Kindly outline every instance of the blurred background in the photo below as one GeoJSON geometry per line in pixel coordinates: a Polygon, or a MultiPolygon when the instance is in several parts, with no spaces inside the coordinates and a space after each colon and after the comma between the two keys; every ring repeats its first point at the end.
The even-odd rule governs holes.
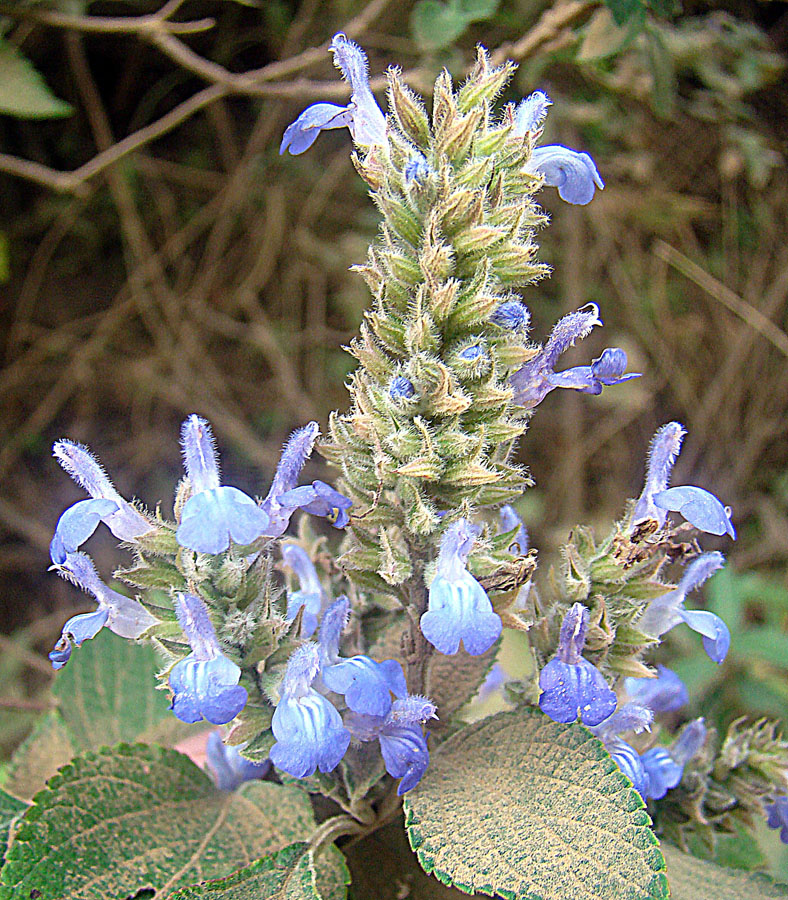
{"type": "MultiPolygon", "coordinates": [[[[719,543],[730,564],[696,600],[726,618],[734,637],[731,654],[720,669],[707,659],[696,636],[681,628],[659,652],[689,683],[693,713],[725,726],[737,715],[788,717],[788,334],[788,181],[786,177],[788,6],[776,2],[676,3],[667,0],[222,0],[16,0],[0,7],[0,760],[24,737],[47,700],[51,671],[45,656],[67,617],[92,605],[47,569],[49,540],[61,510],[84,496],[50,457],[52,441],[67,435],[96,451],[122,493],[171,515],[171,494],[181,473],[178,428],[186,414],[199,411],[215,426],[227,483],[264,495],[282,442],[292,428],[346,406],[344,382],[353,362],[345,351],[370,297],[350,266],[363,261],[379,217],[352,165],[347,131],[328,132],[300,158],[277,154],[283,129],[311,102],[349,96],[325,49],[334,32],[344,30],[366,48],[382,105],[385,67],[397,63],[414,89],[427,93],[442,66],[462,80],[478,41],[520,66],[502,101],[516,101],[537,88],[553,98],[543,141],[591,152],[607,185],[586,208],[567,206],[548,188],[540,197],[553,222],[541,236],[541,258],[555,268],[553,277],[524,293],[540,341],[559,316],[592,300],[606,324],[562,359],[562,366],[586,363],[606,346],[622,346],[642,378],[593,397],[556,390],[541,406],[519,451],[537,482],[519,505],[545,568],[578,521],[604,530],[640,488],[648,440],[660,424],[677,418],[689,431],[673,482],[704,485],[733,507],[737,544],[719,543]]],[[[90,550],[105,575],[120,562],[110,534],[98,534],[90,550]]],[[[772,832],[761,843],[774,871],[788,881],[788,865],[772,832]]]]}

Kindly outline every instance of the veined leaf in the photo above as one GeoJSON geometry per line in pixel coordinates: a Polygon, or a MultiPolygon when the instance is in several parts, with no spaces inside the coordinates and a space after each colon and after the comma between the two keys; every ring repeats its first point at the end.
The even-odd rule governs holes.
{"type": "Polygon", "coordinates": [[[71,105],[55,96],[49,88],[43,78],[28,59],[13,45],[0,38],[0,112],[20,118],[33,119],[62,117],[70,114],[73,110],[71,105]]]}
{"type": "Polygon", "coordinates": [[[724,868],[685,853],[672,845],[662,844],[662,850],[666,858],[671,900],[756,900],[783,900],[788,897],[788,886],[775,883],[765,876],[738,870],[724,868]]]}
{"type": "Polygon", "coordinates": [[[173,718],[165,692],[156,690],[156,673],[159,667],[154,648],[149,644],[136,644],[115,635],[103,628],[94,640],[86,641],[79,650],[74,652],[67,666],[56,675],[52,689],[60,704],[60,711],[67,730],[76,751],[92,749],[122,741],[131,742],[152,731],[164,720],[173,718]]]}
{"type": "Polygon", "coordinates": [[[600,742],[580,725],[559,725],[540,712],[520,709],[488,718],[457,733],[438,748],[421,783],[404,799],[409,840],[422,866],[445,883],[469,893],[497,894],[506,900],[632,900],[649,900],[668,897],[665,864],[642,802],[600,742]]]}
{"type": "Polygon", "coordinates": [[[315,826],[312,809],[306,794],[297,788],[266,782],[251,782],[232,794],[218,791],[206,774],[180,753],[160,747],[122,744],[78,757],[60,770],[21,818],[0,876],[0,900],[18,900],[37,890],[40,900],[105,900],[109,897],[133,896],[138,890],[151,887],[162,894],[200,880],[222,878],[263,855],[310,836],[315,826]]]}
{"type": "Polygon", "coordinates": [[[28,804],[8,794],[4,791],[0,789],[0,865],[2,865],[7,848],[11,829],[15,822],[27,808],[28,804]]]}
{"type": "Polygon", "coordinates": [[[75,752],[58,710],[52,710],[40,719],[29,736],[14,752],[4,786],[10,793],[22,799],[29,800],[44,787],[46,782],[58,769],[72,758],[75,752]]]}
{"type": "Polygon", "coordinates": [[[316,875],[313,856],[306,843],[295,843],[257,861],[226,878],[188,887],[169,895],[168,900],[263,900],[323,900],[316,890],[316,875]]]}

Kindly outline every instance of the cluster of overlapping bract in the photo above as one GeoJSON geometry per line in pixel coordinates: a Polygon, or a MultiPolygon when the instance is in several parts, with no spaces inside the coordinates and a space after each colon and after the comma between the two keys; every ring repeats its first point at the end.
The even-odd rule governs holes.
{"type": "MultiPolygon", "coordinates": [[[[187,476],[175,497],[175,525],[122,500],[86,448],[64,440],[54,454],[91,496],[63,513],[51,546],[56,569],[95,596],[98,610],[69,620],[51,657],[55,668],[65,665],[72,649],[105,625],[126,638],[152,637],[170,662],[164,670],[175,715],[187,722],[231,723],[228,736],[258,767],[212,736],[211,765],[225,790],[264,772],[268,761],[297,779],[335,771],[352,742],[378,742],[386,769],[404,793],[416,785],[430,762],[423,725],[442,713],[423,693],[432,654],[484,656],[493,649],[505,625],[526,631],[538,666],[533,685],[510,685],[510,698],[538,704],[554,721],[590,726],[644,799],[659,800],[679,784],[689,763],[699,766],[708,743],[703,720],[689,722],[670,745],[644,747],[634,735],[649,729],[656,713],[674,711],[688,700],[676,675],[646,661],[665,633],[682,622],[700,634],[709,657],[721,664],[731,639],[718,616],[684,606],[689,594],[724,564],[723,556],[678,539],[690,529],[735,537],[729,511],[710,493],[696,486],[667,487],[685,430],[674,421],[654,435],[643,493],[604,540],[579,527],[565,549],[564,583],[552,597],[533,586],[527,531],[510,505],[529,483],[526,471],[512,461],[512,451],[535,408],[557,387],[592,394],[632,378],[623,349],[609,348],[588,365],[555,371],[562,353],[602,323],[592,303],[559,319],[542,347],[528,342],[529,311],[515,291],[548,273],[535,259],[535,232],[546,220],[533,198],[546,183],[570,203],[588,203],[603,184],[591,157],[558,145],[538,146],[550,100],[540,91],[496,114],[493,104],[513,73],[513,64],[494,68],[480,47],[474,72],[457,92],[445,72],[437,79],[431,116],[394,70],[389,73],[389,114],[386,118],[369,88],[366,56],[353,42],[337,34],[330,47],[353,92],[348,106],[310,105],[285,132],[280,151],[304,152],[322,130],[348,127],[356,148],[355,163],[384,217],[381,234],[361,271],[374,298],[351,349],[360,364],[350,383],[350,412],[333,416],[323,454],[341,470],[341,493],[322,481],[298,487],[298,475],[319,434],[314,422],[292,434],[266,497],[259,501],[219,481],[217,457],[207,422],[191,415],[181,430],[187,476]],[[400,660],[339,654],[352,606],[344,593],[334,600],[304,543],[282,538],[298,508],[346,529],[339,565],[360,601],[351,643],[356,650],[395,644],[364,633],[364,613],[374,610],[404,648],[410,690],[400,660]],[[136,554],[134,565],[116,574],[144,594],[131,600],[103,584],[80,547],[101,521],[136,554]],[[276,562],[295,576],[285,599],[272,570],[276,562]],[[686,565],[676,585],[666,580],[669,566],[686,565]],[[682,514],[685,525],[671,524],[670,512],[682,514]]],[[[733,798],[749,808],[772,799],[770,823],[788,821],[776,789],[760,783],[733,798]]],[[[489,666],[475,669],[479,686],[489,666]]],[[[489,679],[506,680],[499,666],[489,679]]]]}

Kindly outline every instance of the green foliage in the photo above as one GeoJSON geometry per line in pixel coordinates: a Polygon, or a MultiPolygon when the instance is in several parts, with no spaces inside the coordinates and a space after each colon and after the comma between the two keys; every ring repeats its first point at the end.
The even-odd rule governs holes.
{"type": "Polygon", "coordinates": [[[169,896],[169,900],[237,900],[258,900],[262,898],[269,900],[322,900],[316,889],[316,876],[313,855],[305,843],[294,843],[257,861],[226,878],[179,890],[169,896]]]}
{"type": "Polygon", "coordinates": [[[0,113],[24,119],[36,119],[57,118],[69,115],[73,112],[71,105],[60,99],[53,94],[40,74],[15,46],[0,38],[0,113]]]}
{"type": "Polygon", "coordinates": [[[127,894],[151,886],[162,893],[198,880],[222,877],[248,862],[293,841],[305,838],[314,830],[313,813],[306,794],[297,788],[261,782],[250,783],[234,793],[223,793],[186,757],[166,748],[123,744],[79,756],[53,777],[22,818],[0,877],[0,899],[11,900],[36,888],[42,900],[59,900],[64,896],[77,896],[89,900],[127,894]]]}
{"type": "Polygon", "coordinates": [[[406,797],[405,806],[409,840],[423,867],[444,882],[469,893],[495,894],[510,900],[564,900],[568,884],[574,897],[625,900],[668,897],[664,863],[642,802],[599,741],[583,727],[556,724],[540,712],[521,709],[499,714],[462,730],[439,747],[421,784],[406,797]],[[484,813],[480,815],[479,800],[484,797],[484,813]]]}
{"type": "Polygon", "coordinates": [[[30,799],[43,788],[47,780],[63,765],[70,761],[75,752],[69,735],[58,711],[54,709],[41,718],[25,741],[18,747],[12,758],[4,785],[12,794],[24,799],[30,799]]]}
{"type": "Polygon", "coordinates": [[[115,635],[103,628],[96,637],[77,652],[54,681],[52,691],[59,701],[59,711],[73,747],[78,751],[97,748],[103,745],[139,740],[154,730],[159,723],[170,722],[173,718],[165,692],[155,690],[156,674],[159,668],[154,648],[149,644],[136,644],[115,635]]]}
{"type": "Polygon", "coordinates": [[[667,864],[671,891],[670,896],[675,900],[744,900],[750,898],[761,900],[777,900],[788,897],[788,886],[776,884],[763,875],[746,873],[724,868],[682,852],[669,844],[663,843],[662,848],[667,864]]]}
{"type": "Polygon", "coordinates": [[[9,842],[11,832],[14,827],[16,822],[21,815],[27,808],[28,804],[0,789],[0,865],[2,865],[9,842]]]}
{"type": "Polygon", "coordinates": [[[466,29],[470,24],[491,18],[497,10],[499,0],[438,0],[420,0],[413,9],[410,22],[412,34],[420,47],[425,50],[439,50],[452,44],[466,29]]]}

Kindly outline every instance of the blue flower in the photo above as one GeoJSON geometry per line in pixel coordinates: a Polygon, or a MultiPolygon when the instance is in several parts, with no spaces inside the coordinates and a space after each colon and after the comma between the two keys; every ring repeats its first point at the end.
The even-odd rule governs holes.
{"type": "Polygon", "coordinates": [[[688,565],[677,587],[650,602],[636,624],[644,633],[658,637],[682,622],[686,623],[690,628],[703,636],[703,645],[709,657],[719,664],[724,660],[730,645],[730,633],[724,621],[710,611],[685,610],[684,603],[688,593],[700,586],[716,571],[724,566],[724,558],[721,553],[715,551],[703,554],[688,565]]]}
{"type": "Polygon", "coordinates": [[[637,704],[627,703],[599,724],[589,728],[603,743],[620,770],[629,778],[635,788],[645,800],[648,788],[648,777],[641,758],[635,749],[621,738],[620,734],[629,731],[636,733],[649,729],[653,718],[652,711],[637,704]]]}
{"type": "Polygon", "coordinates": [[[514,111],[514,122],[513,135],[523,137],[528,133],[536,133],[541,130],[541,126],[547,114],[548,108],[553,103],[543,91],[535,91],[517,105],[514,111]]]}
{"type": "Polygon", "coordinates": [[[420,622],[423,635],[439,652],[448,655],[457,653],[461,640],[468,654],[479,655],[487,651],[499,637],[502,629],[502,621],[494,611],[490,600],[480,583],[467,571],[466,564],[469,552],[480,529],[463,519],[450,524],[443,536],[437,564],[437,572],[430,586],[428,609],[422,616],[420,622]]]}
{"type": "Polygon", "coordinates": [[[310,485],[300,486],[279,496],[278,501],[282,508],[294,510],[299,508],[310,514],[326,518],[329,523],[338,529],[344,528],[349,522],[348,510],[352,505],[352,501],[348,498],[323,481],[317,480],[310,485]]]}
{"type": "Polygon", "coordinates": [[[317,422],[312,422],[293,432],[284,447],[268,494],[261,505],[270,520],[265,532],[267,536],[275,537],[284,533],[295,510],[301,508],[308,513],[324,517],[337,528],[343,528],[349,521],[347,511],[353,502],[322,481],[314,481],[311,485],[296,487],[299,475],[314,446],[319,433],[317,422]]]}
{"type": "Polygon", "coordinates": [[[579,339],[586,337],[594,326],[603,324],[599,317],[599,308],[594,304],[589,304],[561,318],[553,328],[547,341],[537,354],[511,376],[510,381],[514,389],[513,403],[528,409],[537,406],[551,390],[558,386],[552,381],[555,377],[554,367],[559,357],[579,339]]]}
{"type": "Polygon", "coordinates": [[[347,596],[341,596],[326,610],[321,624],[319,640],[321,667],[320,672],[323,683],[329,690],[344,695],[348,707],[355,712],[376,716],[386,716],[392,707],[392,696],[403,698],[407,692],[405,677],[400,663],[394,659],[378,662],[366,656],[358,655],[351,658],[340,658],[339,653],[340,636],[348,621],[350,606],[347,596]]]}
{"type": "Polygon", "coordinates": [[[321,131],[333,128],[348,127],[355,144],[366,147],[386,144],[386,121],[369,87],[368,64],[366,55],[360,47],[340,32],[332,40],[330,48],[334,55],[334,62],[350,85],[352,90],[350,103],[346,107],[325,103],[314,104],[306,108],[285,131],[280,148],[280,155],[288,149],[293,156],[302,153],[312,145],[321,131]]]}
{"type": "Polygon", "coordinates": [[[403,375],[399,375],[392,378],[389,387],[389,395],[395,400],[408,400],[414,396],[415,390],[413,383],[403,375]]]}
{"type": "Polygon", "coordinates": [[[654,506],[664,510],[678,512],[697,529],[710,534],[721,535],[726,533],[733,539],[737,538],[731,520],[731,513],[716,496],[702,488],[694,486],[677,486],[656,493],[653,498],[654,506]]]}
{"type": "Polygon", "coordinates": [[[539,706],[554,722],[573,723],[579,716],[584,725],[597,725],[611,715],[616,706],[616,697],[599,670],[581,655],[585,640],[588,618],[588,609],[579,603],[575,603],[567,613],[561,627],[556,657],[547,663],[540,674],[539,683],[542,692],[539,699],[539,706]]]}
{"type": "Polygon", "coordinates": [[[109,588],[100,580],[90,557],[82,552],[67,553],[64,559],[53,567],[60,575],[95,597],[99,607],[93,612],[78,615],[69,619],[63,627],[61,637],[49,657],[55,670],[60,669],[66,664],[71,654],[71,645],[80,646],[84,640],[95,637],[104,625],[121,637],[135,639],[159,622],[138,601],[123,595],[109,588]]]}
{"type": "Polygon", "coordinates": [[[206,605],[194,594],[178,593],[174,602],[177,619],[193,652],[174,665],[169,674],[169,686],[173,692],[172,709],[177,718],[188,723],[198,722],[203,718],[214,724],[227,724],[240,713],[247,701],[247,691],[238,684],[242,670],[222,653],[206,605]]]}
{"type": "Polygon", "coordinates": [[[629,677],[625,679],[625,689],[631,700],[648,707],[655,712],[675,711],[685,705],[689,700],[687,688],[676,673],[662,665],[658,665],[658,674],[656,678],[639,678],[629,677]]]}
{"type": "Polygon", "coordinates": [[[581,392],[596,395],[600,394],[605,386],[611,386],[635,378],[642,377],[639,373],[625,373],[627,358],[625,351],[620,348],[606,348],[599,358],[593,360],[591,366],[579,366],[557,373],[548,373],[547,377],[552,389],[557,387],[577,390],[581,392]]]}
{"type": "Polygon", "coordinates": [[[780,840],[784,843],[788,844],[788,797],[779,797],[772,803],[765,807],[768,816],[767,823],[770,828],[776,829],[780,829],[780,840]]]}
{"type": "Polygon", "coordinates": [[[186,472],[194,493],[184,504],[176,537],[180,545],[200,553],[217,554],[227,551],[231,540],[240,545],[248,545],[264,534],[270,518],[247,494],[233,487],[219,485],[218,463],[213,438],[209,424],[197,415],[190,415],[180,430],[186,472]]]}
{"type": "Polygon", "coordinates": [[[270,760],[280,769],[297,778],[309,777],[318,768],[324,773],[332,771],[340,762],[350,744],[350,733],[343,725],[341,716],[329,700],[311,687],[320,667],[319,652],[316,643],[306,643],[293,652],[288,662],[280,691],[281,698],[275,710],[272,721],[272,731],[277,740],[270,752],[270,760]]]}
{"type": "Polygon", "coordinates": [[[525,555],[529,548],[529,537],[526,529],[521,519],[512,506],[508,505],[503,505],[499,511],[500,527],[500,532],[504,533],[512,531],[517,528],[512,544],[509,545],[509,552],[519,555],[525,555]]]}
{"type": "Polygon", "coordinates": [[[69,440],[60,440],[53,445],[53,454],[63,468],[91,497],[93,501],[81,501],[68,509],[59,520],[51,549],[52,559],[56,564],[63,561],[64,554],[76,551],[81,544],[90,537],[100,521],[104,522],[116,538],[122,541],[132,541],[151,530],[154,526],[136,509],[119,494],[97,460],[86,447],[69,440]]]}
{"type": "Polygon", "coordinates": [[[593,199],[596,188],[603,189],[604,184],[593,160],[588,153],[575,151],[559,144],[535,148],[526,167],[526,171],[543,176],[545,185],[558,188],[559,196],[566,202],[578,205],[585,205],[593,199]]]}
{"type": "Polygon", "coordinates": [[[436,707],[429,699],[416,695],[410,695],[394,701],[387,716],[383,717],[348,713],[346,723],[355,737],[364,742],[378,738],[386,770],[392,777],[401,779],[398,789],[398,795],[402,795],[417,785],[429,765],[429,752],[421,724],[431,718],[436,718],[436,707]]]}
{"type": "Polygon", "coordinates": [[[661,528],[666,522],[666,511],[654,505],[654,496],[666,489],[674,463],[680,452],[682,441],[686,433],[682,425],[677,422],[671,422],[660,427],[652,439],[648,455],[646,476],[643,490],[633,510],[632,521],[633,526],[647,519],[655,519],[661,528]]]}
{"type": "Polygon", "coordinates": [[[519,300],[507,300],[500,304],[495,310],[490,318],[492,322],[507,330],[516,331],[521,331],[528,327],[530,319],[530,313],[527,307],[519,300]]]}
{"type": "Polygon", "coordinates": [[[50,544],[50,556],[55,566],[64,563],[68,553],[74,553],[92,535],[98,526],[99,522],[104,521],[118,511],[119,507],[116,501],[107,499],[91,499],[77,502],[63,512],[58,521],[53,538],[50,544]]]}
{"type": "Polygon", "coordinates": [[[325,596],[314,565],[308,554],[300,546],[293,544],[281,544],[281,552],[285,565],[292,569],[299,580],[299,590],[288,593],[287,602],[286,621],[293,621],[302,606],[304,609],[301,630],[301,637],[310,637],[317,628],[319,616],[324,602],[325,596]]]}
{"type": "Polygon", "coordinates": [[[217,787],[222,791],[231,792],[247,781],[260,779],[266,775],[270,768],[270,761],[256,762],[244,758],[239,751],[239,747],[225,745],[218,731],[214,731],[209,734],[206,745],[206,759],[208,767],[213,775],[217,787]]]}
{"type": "Polygon", "coordinates": [[[433,171],[426,159],[420,152],[416,152],[408,161],[405,166],[403,173],[406,185],[416,184],[420,185],[424,183],[433,171]]]}
{"type": "Polygon", "coordinates": [[[668,790],[676,787],[681,781],[686,763],[701,750],[706,738],[706,729],[703,718],[699,718],[687,724],[670,749],[662,747],[654,747],[641,754],[641,762],[647,778],[645,793],[641,792],[644,798],[660,799],[665,796],[668,790]]]}

